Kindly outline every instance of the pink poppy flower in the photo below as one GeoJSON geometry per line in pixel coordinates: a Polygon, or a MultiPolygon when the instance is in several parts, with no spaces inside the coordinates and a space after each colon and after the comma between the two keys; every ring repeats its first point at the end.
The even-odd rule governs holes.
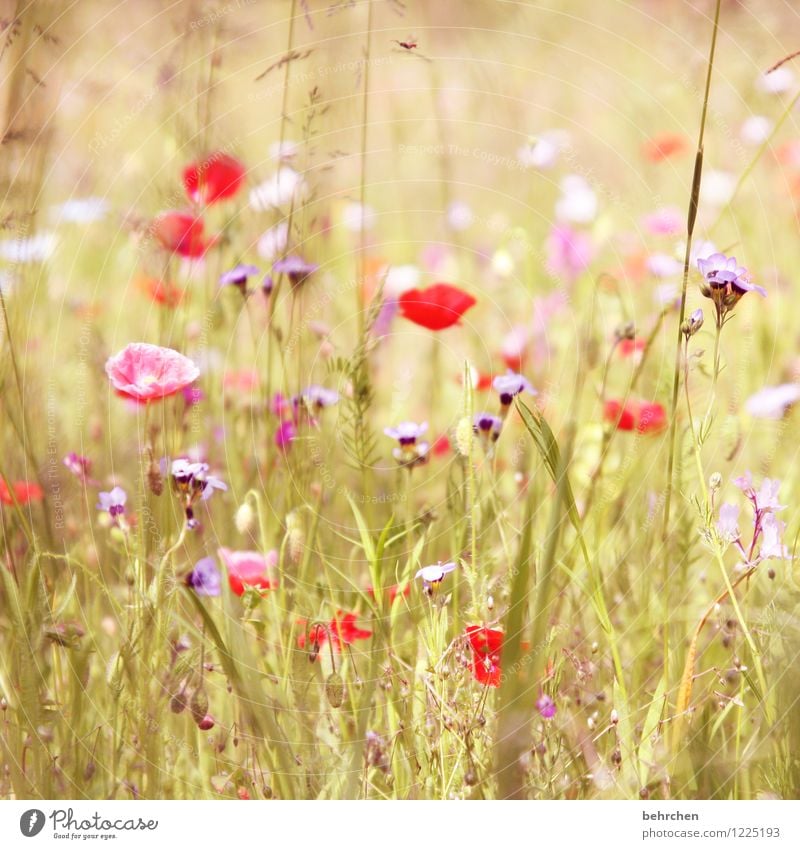
{"type": "Polygon", "coordinates": [[[278,563],[278,553],[275,549],[268,551],[265,555],[255,551],[236,551],[223,547],[218,550],[218,554],[228,573],[229,582],[232,592],[239,596],[244,594],[245,588],[249,587],[266,590],[277,586],[277,581],[273,579],[272,573],[278,563]]]}
{"type": "Polygon", "coordinates": [[[199,377],[199,369],[190,359],[174,350],[146,343],[132,343],[106,361],[106,372],[113,387],[119,395],[143,403],[164,398],[180,392],[199,377]]]}

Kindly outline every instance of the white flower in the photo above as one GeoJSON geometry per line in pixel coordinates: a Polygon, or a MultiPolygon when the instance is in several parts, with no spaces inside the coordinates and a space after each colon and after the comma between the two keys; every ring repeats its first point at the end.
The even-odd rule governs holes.
{"type": "Polygon", "coordinates": [[[794,83],[795,75],[793,71],[787,66],[782,66],[769,73],[765,73],[759,76],[757,80],[757,87],[763,92],[771,94],[780,94],[789,90],[794,83]]]}
{"type": "Polygon", "coordinates": [[[561,198],[557,201],[555,210],[557,219],[562,222],[581,223],[590,223],[596,217],[598,204],[596,195],[585,179],[578,175],[568,175],[561,181],[561,198]]]}
{"type": "Polygon", "coordinates": [[[524,166],[543,170],[551,168],[556,164],[561,150],[567,142],[568,137],[564,131],[554,130],[544,132],[538,137],[529,139],[528,143],[517,150],[517,159],[524,166]]]}
{"type": "Polygon", "coordinates": [[[251,208],[258,212],[262,212],[288,205],[293,201],[303,197],[307,188],[304,178],[299,173],[289,166],[281,166],[274,175],[250,191],[249,200],[251,208]]]}
{"type": "Polygon", "coordinates": [[[373,229],[377,215],[375,211],[370,205],[363,205],[358,202],[349,202],[344,208],[342,214],[342,219],[344,227],[352,232],[360,232],[363,224],[364,230],[369,230],[373,229]]]}
{"type": "Polygon", "coordinates": [[[773,127],[773,123],[766,116],[754,115],[746,119],[742,125],[740,131],[740,135],[743,142],[752,146],[757,146],[764,143],[772,131],[773,127]]]}
{"type": "Polygon", "coordinates": [[[299,149],[299,143],[287,139],[282,142],[278,141],[272,143],[269,148],[269,154],[272,159],[287,161],[292,159],[297,153],[299,149]]]}
{"type": "Polygon", "coordinates": [[[454,201],[449,206],[447,212],[447,219],[451,228],[456,231],[462,231],[468,229],[473,222],[474,216],[470,207],[465,202],[459,201],[454,201]]]}
{"type": "Polygon", "coordinates": [[[55,234],[46,232],[27,237],[5,240],[0,243],[0,258],[10,263],[18,263],[23,264],[44,262],[51,257],[57,246],[57,240],[55,234]]]}
{"type": "Polygon", "coordinates": [[[257,251],[260,257],[269,261],[273,261],[279,256],[283,254],[288,243],[288,221],[281,221],[273,227],[264,232],[260,238],[257,245],[257,251]]]}
{"type": "Polygon", "coordinates": [[[72,199],[51,208],[52,216],[60,221],[85,224],[103,220],[111,207],[108,201],[99,197],[89,197],[81,199],[72,199]]]}
{"type": "Polygon", "coordinates": [[[440,583],[446,575],[452,572],[457,568],[457,564],[454,562],[441,563],[441,561],[436,564],[425,566],[418,570],[415,577],[421,579],[426,587],[440,583]]]}
{"type": "Polygon", "coordinates": [[[736,186],[736,177],[732,173],[715,169],[711,169],[703,175],[701,187],[701,204],[705,203],[717,207],[723,206],[731,200],[736,186]]]}
{"type": "Polygon", "coordinates": [[[396,298],[407,290],[415,288],[419,284],[421,276],[420,269],[415,265],[409,264],[401,265],[391,266],[387,273],[384,288],[385,294],[389,297],[396,298]]]}

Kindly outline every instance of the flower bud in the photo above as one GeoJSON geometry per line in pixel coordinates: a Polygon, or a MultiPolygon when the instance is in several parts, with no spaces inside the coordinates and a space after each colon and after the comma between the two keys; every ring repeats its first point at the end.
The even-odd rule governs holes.
{"type": "Polygon", "coordinates": [[[194,691],[189,704],[190,711],[194,720],[199,727],[207,715],[209,704],[207,695],[203,687],[201,686],[194,691]]]}
{"type": "Polygon", "coordinates": [[[244,501],[237,510],[235,516],[235,525],[240,534],[247,534],[251,532],[255,525],[255,512],[248,501],[244,501]]]}
{"type": "Polygon", "coordinates": [[[344,685],[344,681],[338,673],[332,673],[327,679],[325,683],[325,691],[326,697],[332,708],[339,708],[343,703],[345,690],[344,685]]]}

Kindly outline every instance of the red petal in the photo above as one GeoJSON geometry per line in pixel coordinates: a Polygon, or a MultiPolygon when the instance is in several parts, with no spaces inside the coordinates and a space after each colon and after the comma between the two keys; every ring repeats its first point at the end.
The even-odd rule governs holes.
{"type": "Polygon", "coordinates": [[[476,298],[448,283],[437,283],[425,289],[412,289],[405,292],[399,297],[399,305],[402,316],[419,325],[432,330],[445,329],[457,323],[466,311],[476,304],[476,298]]]}
{"type": "Polygon", "coordinates": [[[203,220],[188,213],[172,211],[161,214],[156,218],[153,224],[153,230],[154,234],[163,247],[172,252],[182,256],[195,258],[203,255],[212,243],[204,237],[204,224],[203,220]]]}
{"type": "Polygon", "coordinates": [[[606,401],[604,409],[604,417],[606,421],[616,425],[618,430],[629,431],[634,430],[636,423],[636,415],[630,401],[623,406],[621,402],[614,399],[606,401]]]}
{"type": "Polygon", "coordinates": [[[652,403],[645,403],[641,405],[637,429],[642,433],[648,433],[657,432],[663,429],[667,425],[666,412],[663,406],[654,402],[652,403]]]}
{"type": "Polygon", "coordinates": [[[192,201],[210,204],[235,196],[243,185],[246,172],[245,166],[238,159],[223,153],[217,152],[198,162],[191,164],[184,169],[183,180],[187,194],[192,201]]]}

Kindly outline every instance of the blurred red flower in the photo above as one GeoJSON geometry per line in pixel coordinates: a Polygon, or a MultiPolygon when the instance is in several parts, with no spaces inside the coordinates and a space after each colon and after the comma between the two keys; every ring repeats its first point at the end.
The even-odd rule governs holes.
{"type": "Polygon", "coordinates": [[[10,490],[4,479],[0,478],[0,502],[7,505],[14,505],[14,497],[18,503],[22,505],[26,504],[32,501],[41,501],[44,495],[40,486],[34,482],[26,481],[16,481],[11,484],[11,488],[13,491],[13,498],[10,490]]]}
{"type": "Polygon", "coordinates": [[[304,629],[298,636],[297,647],[304,648],[309,640],[314,648],[318,649],[330,638],[334,651],[341,651],[341,645],[350,645],[357,640],[366,639],[372,636],[372,631],[357,627],[355,614],[338,611],[327,627],[322,624],[314,624],[306,631],[304,619],[299,623],[304,629]]]}
{"type": "Polygon", "coordinates": [[[225,153],[215,152],[204,159],[190,164],[183,170],[183,182],[188,196],[192,201],[212,204],[235,196],[244,184],[246,172],[245,167],[241,161],[225,153]]]}
{"type": "Polygon", "coordinates": [[[645,158],[652,162],[656,163],[661,162],[669,158],[685,153],[689,148],[689,143],[685,136],[678,133],[670,132],[664,132],[656,135],[649,139],[643,146],[642,151],[645,158]]]}
{"type": "Polygon", "coordinates": [[[185,292],[173,283],[167,281],[163,281],[157,278],[145,276],[141,276],[137,278],[137,286],[153,303],[170,308],[176,308],[183,300],[185,292]]]}
{"type": "Polygon", "coordinates": [[[465,312],[476,304],[476,299],[460,289],[447,283],[437,283],[425,289],[410,289],[401,294],[398,300],[401,314],[407,319],[430,330],[441,330],[458,323],[465,312]]]}
{"type": "Polygon", "coordinates": [[[473,672],[477,681],[485,686],[500,687],[502,671],[500,664],[500,658],[504,636],[502,631],[478,625],[471,625],[466,627],[466,634],[473,653],[473,672]]]}
{"type": "Polygon", "coordinates": [[[152,230],[156,238],[164,248],[171,252],[184,257],[195,258],[203,256],[208,249],[214,243],[214,239],[208,239],[205,235],[205,226],[202,219],[190,213],[172,210],[159,214],[152,223],[152,230]]]}
{"type": "Polygon", "coordinates": [[[655,402],[645,402],[629,399],[624,402],[614,399],[609,399],[604,405],[604,419],[615,425],[618,430],[629,431],[637,431],[641,433],[652,433],[660,431],[667,425],[666,412],[663,406],[655,402]]]}

